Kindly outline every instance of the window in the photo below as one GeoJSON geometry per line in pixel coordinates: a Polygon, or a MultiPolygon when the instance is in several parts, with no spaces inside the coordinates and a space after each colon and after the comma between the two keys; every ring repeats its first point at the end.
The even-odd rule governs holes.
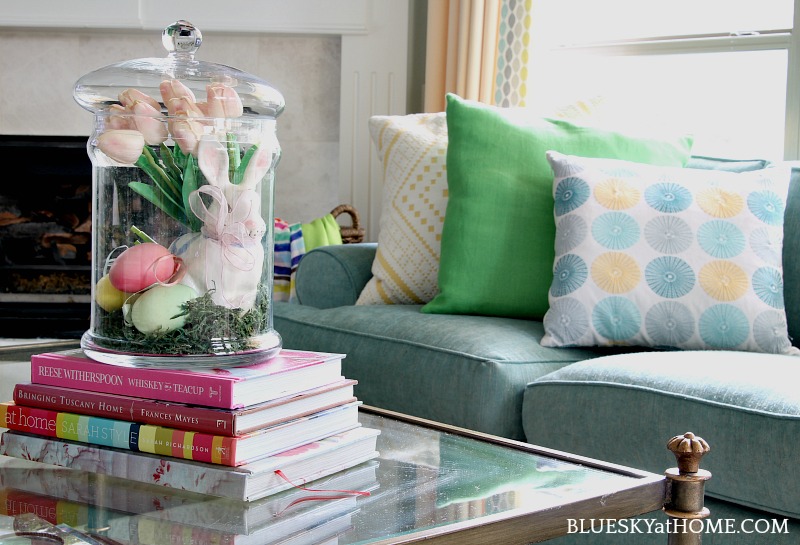
{"type": "Polygon", "coordinates": [[[666,3],[647,0],[533,0],[531,11],[531,37],[526,104],[547,115],[577,101],[592,105],[591,121],[612,123],[630,130],[673,130],[695,134],[694,154],[742,158],[799,159],[797,135],[800,123],[800,70],[796,66],[800,59],[792,60],[793,39],[792,32],[795,0],[762,0],[758,2],[732,3],[728,0],[672,0],[666,3]]]}

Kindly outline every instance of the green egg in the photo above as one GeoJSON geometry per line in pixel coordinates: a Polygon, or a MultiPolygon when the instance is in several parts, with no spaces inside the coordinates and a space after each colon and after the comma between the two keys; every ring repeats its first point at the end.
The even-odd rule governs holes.
{"type": "Polygon", "coordinates": [[[182,328],[185,323],[185,315],[174,317],[182,312],[181,305],[197,297],[195,290],[188,286],[180,284],[169,286],[157,285],[142,293],[132,306],[130,317],[132,322],[136,329],[143,333],[166,332],[182,328]]]}

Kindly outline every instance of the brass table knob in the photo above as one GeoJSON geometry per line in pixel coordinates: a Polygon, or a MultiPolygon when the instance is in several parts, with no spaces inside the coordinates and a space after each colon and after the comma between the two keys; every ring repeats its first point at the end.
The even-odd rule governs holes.
{"type": "Polygon", "coordinates": [[[711,450],[706,441],[700,437],[696,436],[692,432],[688,432],[674,437],[668,442],[667,447],[676,457],[679,473],[682,474],[697,473],[699,470],[700,459],[711,450]]]}

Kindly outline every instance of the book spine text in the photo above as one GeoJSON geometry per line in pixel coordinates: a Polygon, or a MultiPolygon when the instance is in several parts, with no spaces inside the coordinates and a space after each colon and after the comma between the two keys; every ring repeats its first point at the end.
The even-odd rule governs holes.
{"type": "Polygon", "coordinates": [[[146,370],[109,365],[69,356],[60,357],[47,354],[34,354],[31,358],[31,379],[33,383],[67,387],[85,390],[125,395],[135,393],[137,397],[224,408],[232,408],[232,382],[223,378],[215,379],[213,375],[203,375],[191,373],[180,373],[155,369],[146,370]]]}
{"type": "Polygon", "coordinates": [[[0,425],[9,429],[50,437],[147,453],[225,465],[234,465],[237,438],[198,433],[194,432],[103,418],[2,403],[0,407],[0,425]]]}
{"type": "Polygon", "coordinates": [[[153,425],[171,427],[206,433],[234,436],[235,414],[229,411],[176,404],[161,403],[151,400],[126,397],[88,391],[33,384],[17,384],[13,392],[13,399],[18,405],[22,405],[65,412],[72,412],[153,425]]]}

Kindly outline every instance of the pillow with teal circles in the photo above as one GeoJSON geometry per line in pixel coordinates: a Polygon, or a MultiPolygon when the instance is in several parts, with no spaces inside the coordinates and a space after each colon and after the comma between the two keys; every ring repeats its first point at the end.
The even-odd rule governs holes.
{"type": "Polygon", "coordinates": [[[552,281],[548,292],[549,308],[544,318],[543,346],[643,346],[660,348],[733,350],[800,355],[789,339],[784,301],[782,255],[784,221],[791,171],[787,168],[770,168],[740,173],[686,168],[660,167],[627,161],[577,157],[551,151],[546,155],[554,171],[553,191],[556,232],[552,281]]]}

